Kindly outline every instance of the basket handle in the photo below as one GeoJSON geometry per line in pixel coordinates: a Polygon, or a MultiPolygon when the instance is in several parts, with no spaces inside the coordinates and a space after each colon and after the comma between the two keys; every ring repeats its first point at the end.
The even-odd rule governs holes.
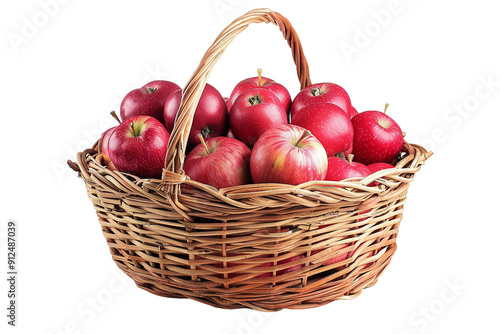
{"type": "Polygon", "coordinates": [[[301,87],[303,89],[311,84],[308,65],[298,35],[287,19],[280,14],[268,9],[255,9],[238,18],[222,31],[215,41],[206,52],[197,68],[182,91],[182,98],[170,138],[166,155],[164,169],[162,175],[161,184],[181,184],[186,178],[183,171],[183,166],[185,158],[185,150],[195,111],[205,86],[213,67],[236,36],[243,31],[252,23],[272,23],[278,27],[287,41],[291,49],[301,87]]]}

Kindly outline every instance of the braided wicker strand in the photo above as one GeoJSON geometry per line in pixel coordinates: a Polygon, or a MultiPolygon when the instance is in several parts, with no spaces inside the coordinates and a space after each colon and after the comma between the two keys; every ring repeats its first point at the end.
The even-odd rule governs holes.
{"type": "Polygon", "coordinates": [[[205,56],[184,90],[183,99],[172,135],[162,179],[141,179],[132,175],[106,169],[97,142],[92,148],[78,154],[76,163],[67,163],[85,181],[87,192],[96,212],[113,260],[142,289],[163,297],[188,298],[213,306],[227,309],[248,308],[263,311],[312,308],[327,304],[335,300],[356,298],[366,288],[374,285],[391,260],[396,248],[396,242],[409,184],[432,153],[417,145],[405,143],[395,168],[380,171],[365,178],[342,181],[312,181],[297,186],[282,184],[251,184],[219,190],[187,178],[182,171],[186,141],[195,108],[212,67],[235,36],[251,23],[270,22],[278,26],[291,47],[301,87],[310,84],[308,68],[299,40],[289,22],[280,15],[269,10],[260,9],[248,13],[234,22],[220,34],[205,56]],[[341,257],[337,262],[326,262],[334,257],[341,257]],[[376,180],[379,186],[367,186],[376,180]]]}

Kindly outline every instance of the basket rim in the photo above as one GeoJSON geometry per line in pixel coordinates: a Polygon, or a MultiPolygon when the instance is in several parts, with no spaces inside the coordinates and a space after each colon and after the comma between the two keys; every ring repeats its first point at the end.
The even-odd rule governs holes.
{"type": "MultiPolygon", "coordinates": [[[[315,180],[302,183],[297,185],[293,185],[281,183],[252,183],[218,189],[210,185],[190,179],[187,175],[183,174],[182,182],[176,182],[173,184],[186,184],[213,193],[217,193],[223,196],[230,194],[240,194],[248,191],[256,194],[259,193],[266,196],[266,192],[274,191],[278,188],[285,192],[293,192],[299,190],[309,190],[318,187],[330,187],[335,186],[369,192],[375,194],[383,192],[384,186],[392,184],[382,178],[387,177],[393,177],[406,174],[414,174],[419,171],[421,167],[434,153],[417,144],[410,144],[404,140],[404,145],[408,151],[416,153],[407,155],[392,168],[384,169],[371,174],[365,177],[355,177],[341,181],[315,180]],[[379,182],[383,185],[382,187],[370,186],[368,185],[375,181],[379,182]],[[403,167],[409,163],[411,167],[403,167]]],[[[153,186],[157,187],[165,183],[159,178],[141,178],[135,175],[128,173],[110,169],[103,163],[102,155],[99,151],[100,143],[100,139],[98,139],[91,148],[78,153],[76,163],[70,160],[67,163],[73,170],[81,174],[83,170],[89,172],[90,170],[89,161],[93,161],[92,167],[97,168],[112,175],[120,175],[124,178],[131,180],[137,184],[145,185],[149,190],[153,186]]]]}
{"type": "Polygon", "coordinates": [[[77,154],[77,164],[68,160],[68,164],[87,182],[97,183],[115,193],[133,194],[144,197],[148,201],[157,205],[171,207],[179,214],[184,225],[190,225],[194,223],[196,217],[210,212],[219,218],[225,215],[232,217],[243,212],[251,213],[255,210],[276,208],[291,201],[304,208],[316,208],[341,202],[349,202],[360,209],[367,208],[399,191],[402,185],[406,185],[412,181],[419,170],[432,153],[421,146],[404,142],[404,148],[401,153],[401,159],[393,168],[379,171],[362,179],[353,179],[345,181],[311,181],[297,185],[267,183],[247,184],[235,187],[216,189],[215,187],[187,179],[187,175],[179,175],[185,178],[180,183],[177,179],[171,183],[152,178],[146,179],[130,174],[111,170],[104,166],[102,153],[98,150],[100,139],[91,148],[77,154]],[[375,186],[369,184],[375,181],[379,184],[375,186]],[[181,189],[181,185],[189,186],[181,189]]]}

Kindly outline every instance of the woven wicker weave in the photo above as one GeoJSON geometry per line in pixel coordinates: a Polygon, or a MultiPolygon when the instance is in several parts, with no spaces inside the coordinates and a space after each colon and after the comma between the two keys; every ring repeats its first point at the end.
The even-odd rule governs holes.
{"type": "Polygon", "coordinates": [[[224,30],[209,49],[183,91],[183,98],[171,136],[162,179],[144,179],[107,169],[98,150],[98,142],[92,148],[78,154],[76,163],[67,161],[86,183],[88,195],[95,208],[113,259],[121,270],[133,279],[140,288],[161,296],[192,299],[218,307],[231,309],[244,307],[265,311],[272,311],[288,308],[310,308],[326,304],[337,299],[348,299],[358,296],[363,289],[373,285],[389,263],[396,249],[396,240],[409,185],[424,162],[432,153],[420,146],[406,143],[395,168],[380,171],[365,178],[340,182],[314,181],[295,186],[282,184],[251,184],[219,190],[191,180],[182,171],[186,144],[196,106],[213,67],[231,41],[251,23],[266,22],[278,26],[291,48],[301,87],[310,86],[309,70],[298,36],[288,21],[279,14],[267,9],[256,9],[237,19],[224,30]],[[345,260],[325,265],[326,260],[344,254],[345,260]],[[374,181],[380,182],[378,186],[366,186],[374,181]],[[286,272],[295,265],[299,269],[286,272]],[[293,261],[282,261],[292,257],[293,261]]]}

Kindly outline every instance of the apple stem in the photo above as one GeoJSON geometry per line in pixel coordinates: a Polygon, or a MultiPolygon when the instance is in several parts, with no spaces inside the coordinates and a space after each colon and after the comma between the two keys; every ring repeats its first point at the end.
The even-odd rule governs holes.
{"type": "Polygon", "coordinates": [[[147,90],[147,94],[151,94],[157,91],[157,88],[152,87],[148,87],[146,88],[147,90]]]}
{"type": "Polygon", "coordinates": [[[389,105],[389,103],[386,103],[385,105],[384,112],[385,114],[389,105]]]}
{"type": "Polygon", "coordinates": [[[262,86],[261,81],[262,69],[260,68],[257,69],[258,75],[258,86],[262,86]]]}
{"type": "Polygon", "coordinates": [[[353,161],[354,155],[352,154],[348,154],[347,159],[348,163],[351,165],[353,161]]]}
{"type": "Polygon", "coordinates": [[[305,130],[302,135],[299,139],[295,145],[295,146],[299,146],[302,141],[307,137],[311,135],[311,132],[309,130],[305,130]]]}
{"type": "Polygon", "coordinates": [[[208,156],[210,153],[208,146],[207,146],[202,134],[198,134],[197,136],[201,142],[208,156]]]}
{"type": "Polygon", "coordinates": [[[134,137],[137,137],[137,133],[135,132],[134,123],[132,122],[131,121],[130,125],[132,132],[134,135],[134,137]]]}
{"type": "Polygon", "coordinates": [[[113,111],[110,113],[112,117],[116,120],[117,120],[118,123],[121,124],[121,122],[117,115],[115,111],[113,111]]]}

